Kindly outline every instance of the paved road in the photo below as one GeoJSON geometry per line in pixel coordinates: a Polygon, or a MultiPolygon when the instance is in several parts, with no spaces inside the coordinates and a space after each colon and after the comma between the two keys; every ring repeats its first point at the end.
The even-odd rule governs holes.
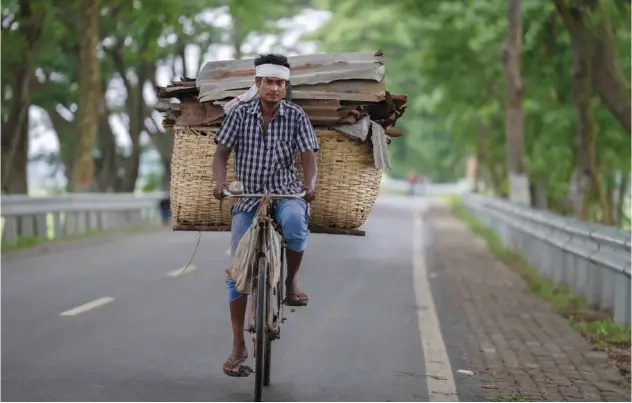
{"type": "MultiPolygon", "coordinates": [[[[162,232],[128,237],[100,244],[6,262],[2,268],[2,394],[4,400],[251,400],[253,379],[228,379],[221,370],[231,346],[224,277],[227,262],[228,234],[204,233],[194,263],[198,268],[176,277],[168,275],[187,263],[195,246],[197,234],[162,232]],[[72,316],[60,316],[64,312],[99,299],[102,304],[72,316]]],[[[410,203],[383,199],[367,224],[368,237],[354,237],[313,234],[300,279],[311,300],[309,306],[290,313],[280,341],[274,344],[273,384],[265,395],[267,400],[350,400],[391,401],[427,398],[426,381],[415,374],[425,373],[411,266],[413,222],[410,203]]]]}
{"type": "MultiPolygon", "coordinates": [[[[420,215],[418,211],[427,208],[429,201],[382,197],[368,222],[366,238],[313,234],[301,275],[303,288],[310,296],[309,306],[288,314],[281,340],[274,343],[272,385],[263,396],[270,401],[372,401],[483,400],[525,396],[538,400],[550,392],[514,358],[526,341],[507,327],[518,326],[526,309],[534,309],[556,332],[560,344],[572,345],[579,357],[569,361],[584,372],[594,364],[583,361],[590,348],[553,311],[539,303],[505,268],[496,266],[480,244],[445,213],[420,215]],[[520,303],[535,307],[509,312],[519,294],[520,303]],[[484,317],[492,312],[495,322],[484,317]],[[473,370],[470,375],[458,370],[473,370]]],[[[173,275],[190,259],[198,234],[163,232],[131,236],[4,261],[2,267],[2,400],[27,401],[248,401],[252,399],[253,379],[228,379],[221,370],[231,346],[224,277],[227,260],[228,234],[205,233],[194,261],[196,268],[181,275],[173,275]]],[[[594,397],[617,398],[618,386],[599,371],[600,388],[592,384],[572,394],[557,384],[572,380],[555,380],[556,393],[573,401],[594,397]]],[[[528,333],[538,340],[543,330],[530,328],[528,333]]],[[[559,349],[556,360],[566,359],[567,349],[559,349]]],[[[524,363],[538,367],[536,358],[524,363]]]]}

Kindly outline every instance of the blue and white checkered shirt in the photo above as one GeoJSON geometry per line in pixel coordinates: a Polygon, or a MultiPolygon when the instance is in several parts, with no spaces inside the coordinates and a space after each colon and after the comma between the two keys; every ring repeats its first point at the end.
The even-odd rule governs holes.
{"type": "MultiPolygon", "coordinates": [[[[273,119],[269,122],[266,135],[263,129],[263,119],[258,98],[234,107],[225,118],[215,139],[215,144],[220,143],[233,149],[236,179],[243,183],[245,193],[295,194],[301,192],[303,185],[299,175],[295,157],[298,153],[310,150],[318,151],[319,147],[313,126],[301,106],[282,100],[273,119]]],[[[239,199],[235,204],[235,210],[250,211],[258,206],[258,199],[239,199]]]]}

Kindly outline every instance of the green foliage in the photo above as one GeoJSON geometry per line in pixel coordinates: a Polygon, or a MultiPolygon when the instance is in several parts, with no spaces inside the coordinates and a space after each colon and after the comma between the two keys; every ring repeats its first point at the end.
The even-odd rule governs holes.
{"type": "MultiPolygon", "coordinates": [[[[153,105],[147,104],[140,98],[141,86],[152,87],[158,84],[156,74],[158,67],[167,67],[172,74],[168,79],[179,79],[181,75],[195,76],[209,47],[216,45],[227,45],[233,48],[237,57],[251,53],[244,44],[253,36],[280,33],[277,21],[295,15],[311,5],[311,0],[260,1],[257,5],[251,0],[240,1],[226,0],[100,0],[100,51],[102,90],[111,89],[106,115],[120,117],[136,147],[134,153],[142,152],[137,140],[142,131],[155,132],[155,125],[145,123],[153,113],[153,105]],[[198,47],[202,50],[199,60],[187,60],[186,47],[198,47]],[[220,23],[218,15],[227,11],[231,24],[220,23]],[[127,94],[121,90],[120,79],[126,78],[127,94]],[[185,62],[189,71],[181,71],[185,62]]],[[[48,113],[60,144],[60,159],[66,168],[66,174],[71,168],[77,135],[75,119],[77,110],[79,65],[78,34],[81,28],[80,1],[68,0],[32,0],[27,3],[32,11],[44,16],[43,30],[35,54],[34,78],[31,87],[31,104],[39,107],[48,113]]],[[[18,0],[8,0],[3,3],[2,16],[2,109],[3,123],[7,121],[15,102],[14,95],[24,63],[24,54],[31,44],[26,36],[18,28],[24,24],[20,17],[22,11],[18,0]]],[[[118,167],[126,166],[125,172],[135,172],[127,166],[135,161],[116,147],[103,148],[112,143],[112,128],[100,121],[98,143],[103,160],[116,160],[114,168],[100,176],[115,175],[118,167]]],[[[165,161],[169,160],[171,151],[169,140],[158,134],[152,137],[165,161]]],[[[128,178],[125,183],[135,183],[135,178],[128,178]]]]}
{"type": "MultiPolygon", "coordinates": [[[[505,86],[501,56],[505,45],[508,27],[507,0],[418,1],[404,0],[388,3],[375,0],[350,0],[343,2],[317,1],[319,7],[332,10],[332,19],[314,36],[319,42],[321,51],[330,52],[384,49],[387,61],[387,90],[409,95],[408,108],[399,125],[405,130],[405,136],[393,140],[391,149],[394,162],[393,175],[400,176],[411,170],[421,171],[435,181],[454,180],[463,177],[465,156],[478,152],[483,177],[490,176],[493,171],[500,174],[501,188],[505,182],[505,86]]],[[[524,92],[523,96],[525,159],[525,167],[531,179],[542,184],[552,205],[566,196],[574,162],[575,134],[575,115],[573,103],[572,55],[569,34],[551,0],[523,1],[523,41],[521,59],[524,92]]],[[[595,100],[595,109],[599,127],[597,150],[600,167],[609,175],[617,171],[630,172],[630,137],[602,105],[595,100]]],[[[630,6],[606,1],[590,15],[602,20],[608,12],[615,33],[620,65],[628,73],[630,68],[630,6]]]]}
{"type": "MultiPolygon", "coordinates": [[[[139,105],[138,77],[146,77],[145,85],[154,86],[157,66],[169,67],[177,80],[187,46],[199,46],[205,53],[213,44],[233,47],[235,57],[249,57],[258,52],[256,39],[281,33],[278,22],[311,7],[332,11],[332,19],[309,39],[318,39],[321,51],[332,52],[384,50],[387,61],[387,87],[390,92],[408,94],[408,110],[398,125],[406,134],[392,141],[393,176],[404,178],[412,169],[436,182],[454,180],[464,176],[466,157],[475,154],[479,157],[481,177],[499,193],[507,189],[505,145],[505,83],[501,58],[508,30],[507,0],[400,0],[390,3],[377,0],[288,0],[255,2],[251,0],[101,0],[101,72],[103,89],[125,76],[133,94],[121,95],[107,106],[109,116],[136,115],[135,124],[128,127],[131,137],[150,130],[143,123],[152,114],[151,105],[139,105]],[[220,23],[219,12],[228,12],[232,24],[220,23]]],[[[542,186],[551,207],[557,209],[566,196],[575,158],[576,119],[573,103],[572,53],[569,34],[551,0],[524,0],[523,7],[523,39],[521,66],[524,88],[523,100],[525,168],[532,182],[542,186]]],[[[45,23],[37,51],[35,78],[31,93],[31,102],[59,118],[56,110],[61,108],[76,114],[78,65],[77,38],[79,2],[68,0],[35,0],[28,2],[35,11],[45,12],[45,23]]],[[[594,109],[598,126],[597,157],[600,173],[612,184],[616,175],[630,172],[630,137],[595,96],[594,109]]],[[[3,2],[2,115],[5,122],[14,103],[12,97],[28,40],[20,31],[19,5],[17,0],[3,2]]],[[[600,1],[597,8],[587,10],[587,25],[594,28],[606,22],[612,26],[621,67],[625,74],[630,71],[630,5],[620,1],[600,1]]],[[[72,156],[76,134],[75,123],[57,119],[55,127],[65,157],[72,156]]],[[[102,125],[98,142],[102,149],[112,135],[107,125],[102,125]]],[[[168,161],[169,146],[160,148],[168,161]]],[[[154,143],[161,141],[159,136],[152,136],[154,143]]]]}

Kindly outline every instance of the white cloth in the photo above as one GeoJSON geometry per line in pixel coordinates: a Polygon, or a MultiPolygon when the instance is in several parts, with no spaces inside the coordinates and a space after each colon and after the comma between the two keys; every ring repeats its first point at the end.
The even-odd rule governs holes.
{"type": "MultiPolygon", "coordinates": [[[[252,268],[256,263],[256,253],[259,230],[264,220],[270,220],[266,217],[255,216],[253,223],[242,237],[236,249],[234,258],[226,272],[231,279],[235,281],[235,288],[239,293],[246,294],[250,294],[252,286],[252,268]]],[[[275,287],[280,279],[282,237],[275,229],[272,221],[268,221],[268,224],[266,236],[268,241],[264,252],[268,261],[268,287],[275,287]]]]}
{"type": "MultiPolygon", "coordinates": [[[[255,67],[255,77],[271,77],[283,79],[289,81],[290,77],[290,71],[287,67],[274,64],[263,64],[255,67]]],[[[244,93],[236,97],[232,100],[226,103],[223,107],[225,114],[227,115],[233,107],[242,102],[247,102],[258,96],[258,89],[255,84],[244,93]]]]}
{"type": "Polygon", "coordinates": [[[283,79],[289,81],[290,77],[290,69],[284,66],[273,64],[263,64],[255,67],[256,72],[256,77],[273,77],[283,79]]]}

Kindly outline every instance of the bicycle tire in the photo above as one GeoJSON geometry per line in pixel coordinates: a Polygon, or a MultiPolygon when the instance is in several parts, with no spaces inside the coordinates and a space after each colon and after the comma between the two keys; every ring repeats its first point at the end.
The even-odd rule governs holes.
{"type": "Polygon", "coordinates": [[[268,344],[266,330],[267,306],[267,294],[268,290],[267,283],[267,261],[264,255],[258,259],[257,269],[257,305],[255,331],[255,401],[262,401],[262,395],[266,370],[265,366],[266,348],[268,344]]]}
{"type": "Polygon", "coordinates": [[[267,339],[269,340],[266,340],[266,346],[264,360],[264,373],[263,386],[268,386],[270,385],[271,367],[271,340],[267,339]]]}
{"type": "MultiPolygon", "coordinates": [[[[280,276],[276,291],[277,295],[277,304],[278,312],[276,313],[278,317],[276,319],[278,328],[274,330],[280,333],[280,324],[283,323],[283,291],[285,271],[284,268],[285,261],[284,257],[285,253],[285,249],[282,245],[280,276]]],[[[276,339],[278,333],[273,340],[266,338],[266,352],[264,364],[265,373],[263,386],[270,386],[271,370],[272,341],[276,339]]]]}

